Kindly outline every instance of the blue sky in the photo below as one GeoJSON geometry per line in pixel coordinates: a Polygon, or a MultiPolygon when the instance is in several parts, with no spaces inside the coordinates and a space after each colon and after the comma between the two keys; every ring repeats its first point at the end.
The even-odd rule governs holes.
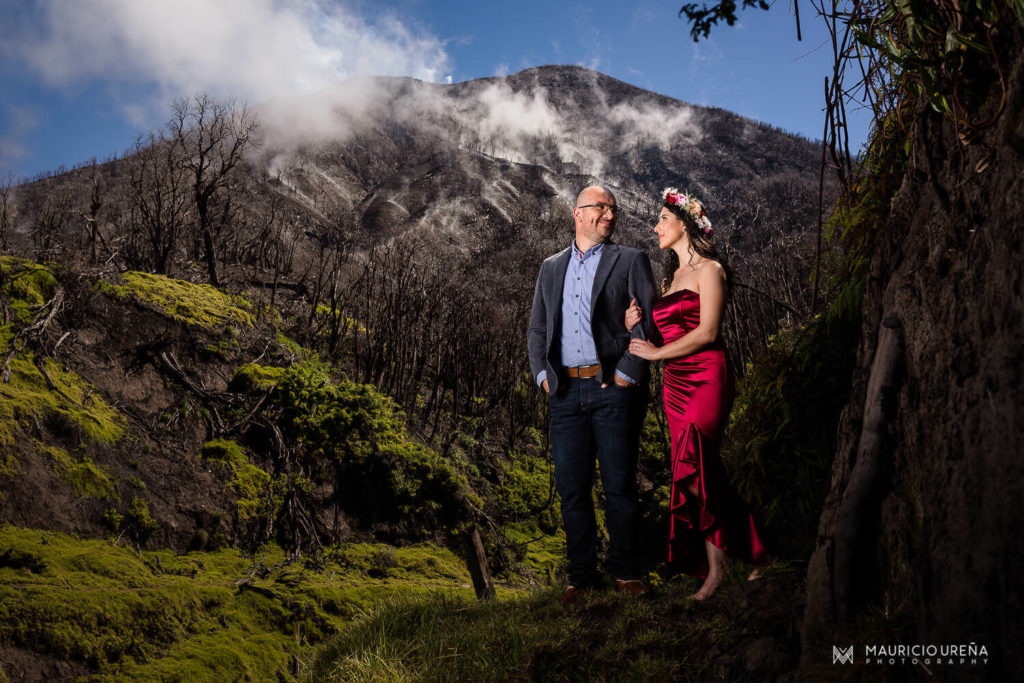
{"type": "MultiPolygon", "coordinates": [[[[636,85],[691,103],[720,107],[818,140],[822,135],[824,78],[831,73],[830,48],[820,19],[804,15],[802,43],[797,41],[791,6],[780,0],[770,11],[744,10],[737,25],[716,27],[709,38],[694,44],[685,21],[676,15],[682,1],[560,3],[523,0],[512,4],[464,0],[399,0],[373,3],[309,0],[0,0],[0,175],[21,177],[123,152],[139,134],[159,127],[167,117],[169,100],[201,90],[254,103],[319,90],[352,75],[405,75],[442,82],[501,75],[544,64],[581,64],[636,85]]],[[[867,135],[867,116],[851,114],[851,147],[856,150],[867,135]]]]}

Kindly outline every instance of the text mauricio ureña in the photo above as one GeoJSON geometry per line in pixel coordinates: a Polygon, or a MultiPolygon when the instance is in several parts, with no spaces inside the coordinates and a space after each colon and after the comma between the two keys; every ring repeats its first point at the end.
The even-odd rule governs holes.
{"type": "Polygon", "coordinates": [[[863,659],[858,662],[853,656],[854,646],[844,647],[833,646],[833,664],[847,664],[860,663],[868,665],[938,665],[975,666],[988,664],[989,654],[986,645],[971,642],[967,644],[903,644],[865,645],[863,651],[863,659]]]}

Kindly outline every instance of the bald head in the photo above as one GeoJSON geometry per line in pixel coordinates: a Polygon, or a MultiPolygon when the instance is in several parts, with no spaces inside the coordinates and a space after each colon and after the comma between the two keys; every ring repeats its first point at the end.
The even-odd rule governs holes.
{"type": "Polygon", "coordinates": [[[596,191],[604,194],[611,199],[611,203],[615,205],[615,198],[611,190],[604,186],[600,185],[594,185],[584,188],[579,194],[574,205],[579,206],[603,200],[587,199],[596,191]]]}
{"type": "Polygon", "coordinates": [[[576,232],[576,245],[580,250],[585,251],[597,244],[607,241],[614,232],[618,211],[615,198],[611,191],[602,186],[595,185],[585,188],[578,196],[576,204],[573,210],[576,232]]]}

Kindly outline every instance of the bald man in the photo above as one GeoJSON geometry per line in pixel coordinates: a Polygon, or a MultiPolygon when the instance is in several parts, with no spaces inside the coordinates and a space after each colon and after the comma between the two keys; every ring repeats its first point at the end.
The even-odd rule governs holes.
{"type": "Polygon", "coordinates": [[[631,337],[647,338],[655,292],[649,259],[643,251],[618,245],[611,241],[619,212],[613,193],[603,186],[590,186],[581,191],[572,212],[576,232],[571,246],[543,261],[536,285],[528,334],[530,366],[538,385],[549,396],[551,449],[566,538],[568,585],[560,600],[566,605],[601,583],[597,565],[597,533],[592,494],[595,460],[599,466],[605,498],[609,546],[605,566],[619,591],[638,596],[649,591],[639,577],[636,543],[637,504],[636,469],[639,435],[647,405],[647,362],[626,352],[631,337]],[[646,316],[630,333],[624,325],[624,313],[634,298],[646,316]]]}

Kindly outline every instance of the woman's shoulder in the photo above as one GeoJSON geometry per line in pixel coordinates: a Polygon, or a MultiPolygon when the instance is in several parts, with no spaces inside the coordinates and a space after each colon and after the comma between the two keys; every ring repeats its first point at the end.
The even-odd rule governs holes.
{"type": "Polygon", "coordinates": [[[724,276],[726,271],[724,267],[719,261],[709,258],[703,258],[701,262],[697,263],[694,268],[698,275],[702,275],[715,277],[720,276],[724,276]]]}
{"type": "Polygon", "coordinates": [[[718,261],[711,259],[706,259],[696,267],[696,278],[701,287],[725,287],[727,282],[727,273],[725,267],[718,261]]]}

